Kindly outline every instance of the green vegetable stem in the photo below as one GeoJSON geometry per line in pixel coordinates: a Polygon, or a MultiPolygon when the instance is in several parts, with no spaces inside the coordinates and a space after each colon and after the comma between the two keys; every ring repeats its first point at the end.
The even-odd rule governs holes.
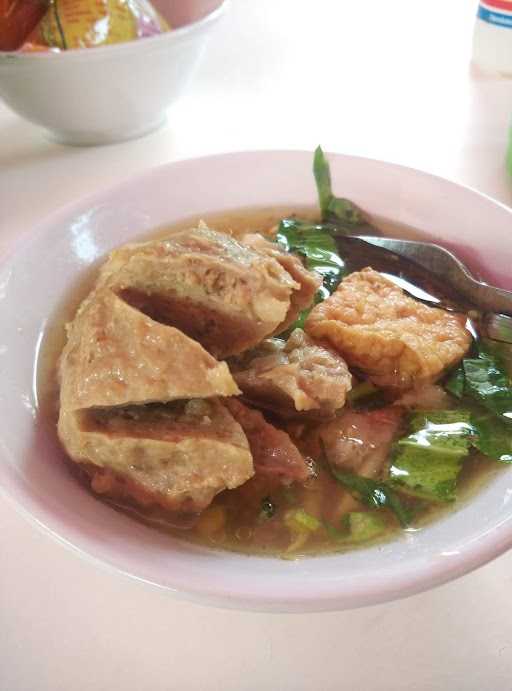
{"type": "Polygon", "coordinates": [[[336,197],[332,192],[331,177],[329,164],[320,146],[314,152],[313,170],[317,188],[322,221],[333,224],[337,229],[349,232],[358,226],[364,223],[361,214],[355,205],[347,199],[336,197]]]}

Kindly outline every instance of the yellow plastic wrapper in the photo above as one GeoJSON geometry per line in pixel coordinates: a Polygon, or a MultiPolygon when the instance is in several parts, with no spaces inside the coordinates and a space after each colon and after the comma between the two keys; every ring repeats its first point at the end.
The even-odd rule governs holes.
{"type": "Polygon", "coordinates": [[[93,47],[130,41],[162,33],[170,30],[169,24],[157,12],[147,0],[51,0],[47,11],[22,46],[22,50],[61,50],[93,47]]]}

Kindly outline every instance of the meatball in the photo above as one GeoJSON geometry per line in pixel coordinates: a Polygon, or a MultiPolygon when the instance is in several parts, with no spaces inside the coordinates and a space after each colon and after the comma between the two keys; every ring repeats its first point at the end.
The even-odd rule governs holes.
{"type": "Polygon", "coordinates": [[[297,480],[305,482],[312,474],[311,466],[299,451],[287,433],[268,423],[260,412],[249,408],[236,399],[232,398],[226,401],[226,405],[247,436],[254,462],[255,475],[278,479],[286,483],[297,480]]]}
{"type": "Polygon", "coordinates": [[[366,477],[377,479],[381,477],[388,458],[392,443],[396,437],[400,428],[403,412],[399,407],[388,407],[372,411],[359,412],[347,410],[334,420],[319,427],[315,432],[328,461],[333,467],[366,477]]]}
{"type": "Polygon", "coordinates": [[[352,385],[352,377],[345,362],[340,355],[324,344],[316,343],[300,329],[295,329],[286,342],[278,339],[268,339],[254,352],[245,356],[242,362],[234,363],[231,367],[236,382],[248,400],[262,407],[284,414],[293,414],[299,412],[307,412],[316,413],[320,416],[331,416],[345,404],[346,395],[352,385]]]}

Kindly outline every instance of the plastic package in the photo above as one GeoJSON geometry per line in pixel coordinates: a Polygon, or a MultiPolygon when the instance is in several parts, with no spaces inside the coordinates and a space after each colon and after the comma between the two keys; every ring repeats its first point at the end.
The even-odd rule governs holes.
{"type": "Polygon", "coordinates": [[[152,6],[148,0],[0,0],[0,50],[51,50],[55,51],[80,48],[86,48],[130,41],[158,34],[170,30],[168,23],[152,6]]]}

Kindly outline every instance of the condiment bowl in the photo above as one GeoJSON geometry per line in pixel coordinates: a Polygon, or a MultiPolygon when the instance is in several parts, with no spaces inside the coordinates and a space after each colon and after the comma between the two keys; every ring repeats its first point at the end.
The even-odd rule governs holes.
{"type": "Polygon", "coordinates": [[[125,43],[55,52],[0,52],[0,95],[16,113],[47,130],[52,138],[63,143],[79,145],[105,144],[138,137],[157,128],[164,122],[167,108],[180,96],[193,74],[206,47],[207,40],[226,10],[229,0],[209,0],[203,3],[196,0],[158,0],[154,4],[174,29],[170,32],[125,43]]]}

